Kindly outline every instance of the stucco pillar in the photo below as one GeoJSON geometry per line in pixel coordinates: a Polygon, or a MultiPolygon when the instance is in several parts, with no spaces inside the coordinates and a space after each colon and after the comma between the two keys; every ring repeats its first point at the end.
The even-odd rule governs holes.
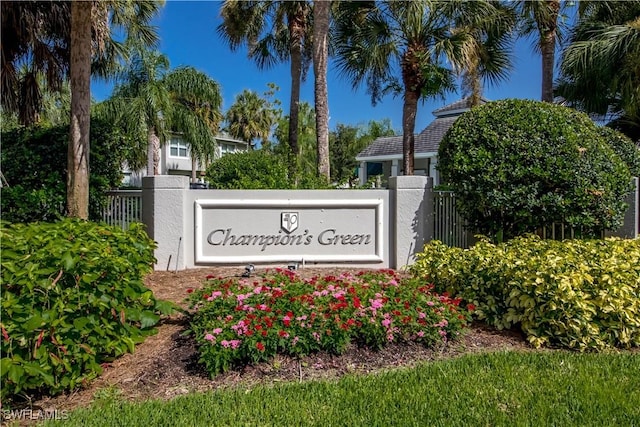
{"type": "Polygon", "coordinates": [[[183,176],[157,175],[142,178],[143,221],[147,228],[148,234],[158,245],[155,251],[156,262],[154,270],[180,270],[185,269],[185,231],[185,212],[184,201],[185,193],[189,187],[189,177],[183,176]]]}
{"type": "Polygon", "coordinates": [[[397,159],[393,159],[391,163],[391,172],[390,176],[395,177],[393,176],[398,176],[398,161],[397,159]]]}
{"type": "Polygon", "coordinates": [[[365,162],[360,162],[359,171],[358,169],[359,180],[360,186],[364,186],[366,184],[367,180],[367,163],[365,162]]]}
{"type": "Polygon", "coordinates": [[[423,176],[397,176],[389,178],[389,187],[392,199],[391,205],[395,219],[392,232],[394,253],[391,257],[392,267],[397,269],[412,264],[415,260],[415,254],[422,251],[424,244],[433,238],[433,178],[423,176]]]}
{"type": "Polygon", "coordinates": [[[430,160],[429,165],[429,176],[433,178],[433,185],[435,186],[440,184],[438,171],[436,168],[438,162],[438,158],[436,157],[432,157],[428,160],[430,160]]]}

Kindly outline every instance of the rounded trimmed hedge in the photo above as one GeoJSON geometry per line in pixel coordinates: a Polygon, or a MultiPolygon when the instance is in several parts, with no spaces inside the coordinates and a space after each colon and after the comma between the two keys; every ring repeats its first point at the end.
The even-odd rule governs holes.
{"type": "Polygon", "coordinates": [[[443,183],[450,185],[458,197],[458,209],[473,230],[501,240],[534,231],[540,227],[555,222],[561,222],[590,234],[620,226],[626,207],[624,200],[630,189],[630,172],[626,164],[612,149],[608,138],[618,135],[602,131],[584,114],[568,108],[547,103],[525,100],[500,100],[477,107],[459,117],[444,137],[439,150],[439,168],[443,183]]]}

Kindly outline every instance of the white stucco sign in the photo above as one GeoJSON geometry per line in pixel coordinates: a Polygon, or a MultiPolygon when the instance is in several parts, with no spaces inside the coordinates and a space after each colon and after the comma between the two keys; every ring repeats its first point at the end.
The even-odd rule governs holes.
{"type": "Polygon", "coordinates": [[[197,199],[194,204],[195,214],[195,260],[196,264],[262,262],[383,262],[385,241],[383,199],[331,200],[301,200],[281,199],[277,200],[197,199]]]}

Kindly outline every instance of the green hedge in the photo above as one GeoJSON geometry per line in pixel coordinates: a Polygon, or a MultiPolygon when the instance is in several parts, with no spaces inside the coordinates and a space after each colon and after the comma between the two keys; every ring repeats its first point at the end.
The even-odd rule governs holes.
{"type": "Polygon", "coordinates": [[[134,350],[134,346],[154,331],[153,326],[159,321],[161,313],[170,313],[173,304],[156,300],[152,292],[143,285],[143,276],[152,269],[154,242],[149,239],[140,224],[133,224],[129,231],[77,220],[65,220],[57,223],[1,224],[0,232],[2,254],[1,267],[2,313],[0,374],[2,398],[13,398],[19,393],[41,392],[54,393],[75,388],[101,373],[101,363],[134,350]]]}
{"type": "Polygon", "coordinates": [[[450,248],[437,241],[429,243],[411,268],[412,273],[432,281],[437,292],[448,291],[475,305],[478,317],[499,328],[507,328],[518,325],[527,336],[530,343],[536,347],[546,345],[559,346],[583,350],[617,347],[627,348],[640,346],[640,239],[630,240],[617,239],[556,241],[539,239],[536,235],[516,238],[506,243],[495,245],[483,240],[470,249],[450,248]]]}
{"type": "MultiPolygon", "coordinates": [[[[2,146],[0,157],[3,173],[9,185],[1,189],[0,205],[3,220],[22,223],[40,221],[54,222],[66,216],[66,178],[69,132],[68,124],[52,127],[20,127],[1,134],[2,146]]],[[[91,144],[90,153],[89,211],[90,219],[100,220],[101,211],[106,202],[106,191],[121,184],[122,180],[122,164],[125,158],[126,146],[118,130],[110,124],[100,120],[92,119],[90,133],[91,144]]]]}
{"type": "Polygon", "coordinates": [[[563,222],[589,236],[599,236],[603,229],[616,229],[621,225],[626,209],[625,199],[631,188],[630,168],[634,167],[638,152],[630,141],[617,131],[599,128],[585,114],[562,106],[527,100],[501,100],[475,107],[458,118],[445,135],[439,149],[438,166],[442,181],[450,186],[456,194],[458,210],[473,231],[486,235],[499,242],[516,236],[534,232],[539,228],[557,222],[563,222]]]}

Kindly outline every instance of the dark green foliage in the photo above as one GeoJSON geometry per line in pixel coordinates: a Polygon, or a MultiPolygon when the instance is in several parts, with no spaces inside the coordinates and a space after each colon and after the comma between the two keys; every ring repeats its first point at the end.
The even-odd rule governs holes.
{"type": "Polygon", "coordinates": [[[640,177],[640,147],[630,139],[622,133],[608,127],[601,127],[600,130],[601,134],[607,141],[613,150],[623,161],[629,169],[632,176],[636,177],[640,177]]]}
{"type": "Polygon", "coordinates": [[[274,189],[291,188],[288,180],[286,160],[280,156],[272,154],[265,150],[258,150],[228,154],[214,161],[208,168],[206,172],[206,181],[210,183],[210,188],[219,189],[274,189]]]}
{"type": "MultiPolygon", "coordinates": [[[[67,125],[46,128],[40,127],[18,128],[2,133],[2,150],[1,155],[2,171],[10,187],[3,187],[1,200],[2,220],[13,222],[55,221],[66,214],[66,178],[69,129],[67,125]]],[[[121,167],[125,152],[121,147],[122,140],[116,130],[107,123],[92,119],[91,129],[90,174],[90,218],[99,220],[101,207],[105,200],[105,191],[119,185],[122,179],[121,167]]]]}
{"type": "Polygon", "coordinates": [[[98,375],[101,371],[100,364],[133,350],[135,345],[155,331],[151,328],[160,320],[160,314],[172,312],[172,304],[156,300],[152,292],[143,285],[143,276],[151,270],[154,261],[153,252],[155,245],[148,237],[140,224],[132,224],[129,231],[77,220],[68,219],[55,223],[10,224],[2,223],[0,236],[2,252],[1,272],[2,310],[1,372],[2,398],[15,398],[17,394],[38,392],[53,393],[73,389],[98,375]]]}
{"type": "Polygon", "coordinates": [[[209,182],[211,188],[220,189],[293,189],[297,188],[312,189],[327,188],[328,184],[321,178],[317,177],[314,170],[301,171],[297,185],[289,178],[286,154],[276,154],[264,149],[260,150],[228,154],[213,162],[207,170],[205,179],[209,182]]]}
{"type": "Polygon", "coordinates": [[[631,187],[629,170],[607,141],[611,134],[605,134],[584,114],[571,109],[546,103],[524,100],[503,100],[489,103],[475,108],[459,117],[444,137],[439,150],[439,167],[443,182],[450,185],[459,197],[459,210],[473,230],[500,239],[507,239],[555,222],[563,222],[588,234],[619,227],[626,208],[624,199],[631,187]]]}

